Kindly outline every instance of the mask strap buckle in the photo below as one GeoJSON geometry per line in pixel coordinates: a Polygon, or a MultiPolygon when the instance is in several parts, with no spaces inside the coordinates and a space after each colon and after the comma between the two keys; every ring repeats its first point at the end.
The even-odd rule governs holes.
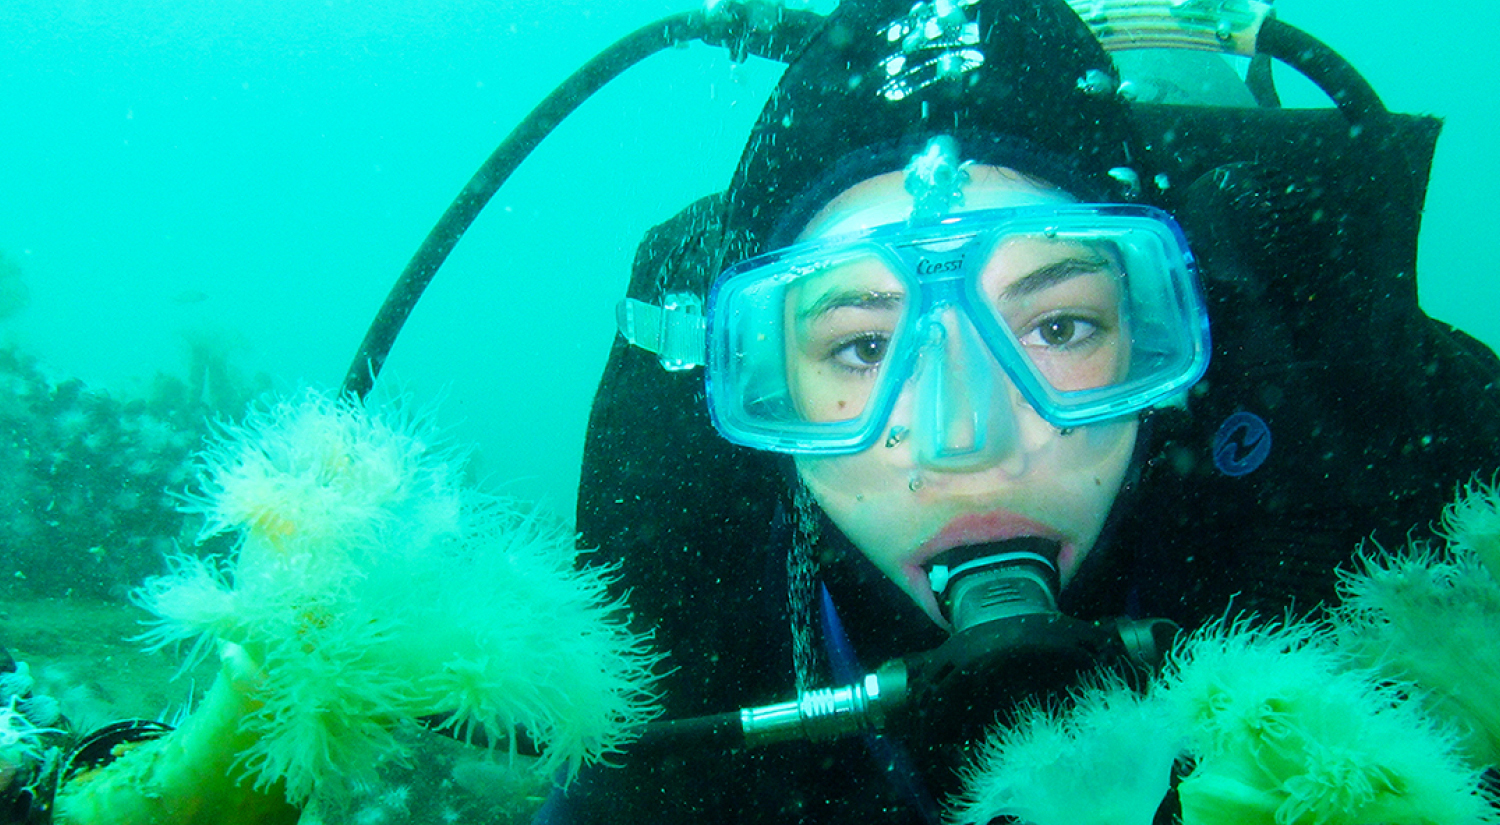
{"type": "Polygon", "coordinates": [[[656,354],[663,368],[671,372],[689,370],[706,364],[706,325],[701,298],[690,292],[674,292],[666,295],[661,306],[630,298],[621,299],[616,308],[617,329],[629,344],[656,354]]]}

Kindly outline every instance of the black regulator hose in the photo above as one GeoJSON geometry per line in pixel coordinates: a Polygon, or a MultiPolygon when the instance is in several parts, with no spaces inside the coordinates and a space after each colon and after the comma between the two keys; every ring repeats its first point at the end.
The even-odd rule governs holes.
{"type": "Polygon", "coordinates": [[[852,684],[802,692],[789,701],[710,716],[648,722],[631,751],[756,747],[791,741],[820,741],[887,730],[899,735],[934,775],[958,762],[956,755],[994,722],[995,714],[1013,707],[1025,697],[1060,696],[1087,673],[1105,670],[1139,688],[1161,665],[1179,629],[1166,619],[1087,621],[1066,616],[1056,609],[1058,542],[1049,539],[1024,537],[951,549],[940,555],[941,584],[934,577],[934,589],[943,615],[956,632],[939,648],[894,659],[852,684]]]}
{"type": "Polygon", "coordinates": [[[544,138],[595,92],[638,62],[662,50],[697,40],[728,48],[736,60],[751,54],[784,62],[804,47],[824,18],[809,11],[783,9],[754,1],[726,4],[710,12],[701,10],[669,16],[636,30],[593,57],[558,86],[522,120],[484,162],[445,211],[401,273],[368,330],[344,378],[341,392],[361,398],[368,394],[411,311],[456,244],[495,193],[544,138]]]}
{"type": "Polygon", "coordinates": [[[1260,28],[1256,41],[1256,51],[1285,63],[1306,77],[1329,97],[1352,125],[1362,126],[1388,112],[1371,85],[1353,66],[1333,49],[1313,36],[1275,18],[1269,18],[1260,28]]]}
{"type": "MultiPolygon", "coordinates": [[[[747,745],[743,722],[743,712],[731,711],[707,716],[649,722],[638,731],[638,736],[630,745],[631,751],[657,749],[664,751],[694,747],[727,751],[747,745]]],[[[545,755],[545,746],[524,729],[518,727],[506,737],[492,740],[483,729],[462,729],[454,723],[455,712],[444,712],[420,718],[418,722],[426,729],[478,747],[511,751],[522,756],[539,757],[545,755]]]]}

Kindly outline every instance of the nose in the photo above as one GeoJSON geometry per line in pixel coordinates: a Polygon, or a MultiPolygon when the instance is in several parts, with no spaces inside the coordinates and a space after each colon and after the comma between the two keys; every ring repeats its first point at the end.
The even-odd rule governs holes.
{"type": "Polygon", "coordinates": [[[1017,391],[966,316],[951,306],[936,309],[921,320],[918,332],[922,344],[908,390],[916,394],[912,437],[917,460],[926,467],[948,470],[970,470],[995,464],[1020,447],[1019,423],[1016,418],[1017,391]]]}

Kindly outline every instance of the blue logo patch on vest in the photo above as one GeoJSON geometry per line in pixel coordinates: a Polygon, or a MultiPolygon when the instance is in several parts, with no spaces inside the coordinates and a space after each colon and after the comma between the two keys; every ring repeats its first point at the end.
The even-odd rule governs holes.
{"type": "Polygon", "coordinates": [[[1223,474],[1233,477],[1243,476],[1259,468],[1268,456],[1271,448],[1272,440],[1270,429],[1263,419],[1251,413],[1242,411],[1234,414],[1224,421],[1213,438],[1213,458],[1215,467],[1223,474]]]}

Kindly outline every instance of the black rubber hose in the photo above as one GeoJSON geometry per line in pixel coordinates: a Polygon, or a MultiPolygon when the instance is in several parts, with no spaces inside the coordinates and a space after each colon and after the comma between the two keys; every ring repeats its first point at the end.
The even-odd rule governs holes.
{"type": "Polygon", "coordinates": [[[557,87],[519,123],[478,169],[431,230],[399,276],[367,332],[345,376],[341,391],[362,398],[369,392],[412,309],[448,255],[501,185],[548,134],[597,90],[634,64],[664,49],[700,37],[704,32],[704,16],[700,11],[674,15],[639,29],[595,56],[557,87]]]}
{"type": "Polygon", "coordinates": [[[784,61],[801,49],[824,19],[815,13],[789,10],[768,11],[745,3],[711,17],[700,11],[672,15],[638,29],[596,55],[558,86],[516,126],[479,168],[437,222],[399,276],[367,332],[343,380],[342,392],[363,398],[372,387],[394,343],[419,298],[464,233],[504,182],[547,135],[595,92],[636,63],[664,49],[696,40],[727,47],[737,59],[749,54],[784,61]],[[760,19],[771,12],[777,15],[775,20],[760,19]]]}
{"type": "Polygon", "coordinates": [[[1269,55],[1289,65],[1305,76],[1327,94],[1353,125],[1362,125],[1387,112],[1385,107],[1372,87],[1352,65],[1330,47],[1308,34],[1274,18],[1264,22],[1257,39],[1257,52],[1269,55]]]}
{"type": "Polygon", "coordinates": [[[627,748],[632,750],[673,749],[699,747],[710,747],[717,750],[727,750],[745,746],[745,740],[740,713],[732,711],[708,716],[669,720],[659,720],[648,723],[643,729],[640,738],[627,748]]]}
{"type": "MultiPolygon", "coordinates": [[[[625,747],[632,752],[648,752],[658,749],[675,750],[698,747],[726,750],[744,746],[745,740],[740,714],[732,711],[708,716],[669,720],[655,720],[644,725],[637,740],[625,747]]],[[[482,729],[461,730],[450,724],[454,713],[442,713],[422,718],[418,721],[427,729],[479,747],[510,749],[521,755],[536,757],[544,755],[545,748],[524,729],[514,730],[511,741],[492,742],[482,729]]]]}

